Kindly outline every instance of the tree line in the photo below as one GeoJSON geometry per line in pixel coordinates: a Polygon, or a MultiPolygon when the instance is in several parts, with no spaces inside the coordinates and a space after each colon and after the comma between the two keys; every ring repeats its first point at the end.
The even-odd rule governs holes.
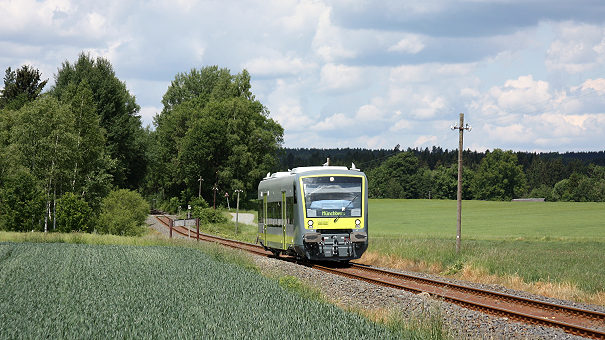
{"type": "MultiPolygon", "coordinates": [[[[282,140],[283,128],[268,116],[268,111],[252,94],[249,74],[245,70],[233,76],[228,69],[212,66],[177,74],[162,99],[163,110],[154,117],[155,129],[143,128],[136,99],[116,75],[109,60],[81,53],[75,62],[65,61],[54,76],[54,85],[43,93],[48,82],[35,67],[25,65],[15,70],[9,67],[5,72],[4,86],[0,91],[0,230],[25,231],[76,231],[134,235],[140,234],[151,204],[169,210],[192,203],[203,209],[214,195],[241,189],[252,192],[263,175],[277,164],[276,152],[282,140]]],[[[199,215],[214,221],[218,218],[215,214],[200,210],[199,215]]]]}
{"type": "MultiPolygon", "coordinates": [[[[463,152],[463,199],[500,200],[509,200],[514,198],[535,197],[544,198],[548,201],[605,201],[605,152],[530,153],[496,150],[481,152],[467,150],[463,152]]],[[[349,166],[353,163],[366,172],[370,183],[370,196],[377,198],[430,198],[455,199],[457,191],[457,150],[445,150],[439,147],[401,150],[397,147],[389,150],[346,149],[283,149],[279,156],[282,168],[293,168],[298,166],[321,165],[329,157],[331,165],[344,165],[349,166]]]]}
{"type": "MultiPolygon", "coordinates": [[[[238,189],[243,190],[242,201],[254,198],[257,185],[266,173],[302,166],[323,164],[329,156],[333,165],[349,165],[353,162],[368,174],[371,197],[408,198],[455,198],[457,151],[438,148],[400,150],[399,146],[389,150],[343,149],[282,149],[283,128],[269,116],[269,110],[253,95],[249,73],[245,69],[235,75],[225,68],[209,66],[176,74],[162,98],[163,109],[154,116],[154,129],[142,127],[139,106],[124,82],[117,77],[109,60],[81,53],[74,62],[65,61],[54,76],[54,84],[45,91],[48,82],[34,66],[26,65],[16,69],[7,68],[0,94],[0,230],[31,231],[78,231],[136,235],[142,232],[142,225],[150,206],[174,213],[181,207],[193,206],[195,214],[209,221],[220,221],[220,215],[207,209],[238,189]]],[[[605,189],[605,153],[540,154],[495,150],[481,153],[467,150],[464,154],[464,199],[508,199],[529,196],[544,197],[548,200],[603,201],[605,189]]]]}

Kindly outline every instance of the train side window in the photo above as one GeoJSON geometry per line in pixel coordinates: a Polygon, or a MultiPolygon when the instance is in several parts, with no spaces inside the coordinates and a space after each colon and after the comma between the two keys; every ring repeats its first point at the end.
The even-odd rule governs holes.
{"type": "Polygon", "coordinates": [[[263,199],[259,199],[258,202],[258,219],[259,223],[264,223],[264,214],[263,203],[263,199]]]}
{"type": "Polygon", "coordinates": [[[294,202],[295,198],[293,197],[286,197],[286,207],[287,213],[286,211],[287,219],[286,224],[293,224],[294,202]]]}

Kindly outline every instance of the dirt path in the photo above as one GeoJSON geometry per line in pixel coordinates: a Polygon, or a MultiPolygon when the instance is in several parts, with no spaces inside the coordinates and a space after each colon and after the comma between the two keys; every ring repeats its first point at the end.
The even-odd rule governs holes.
{"type": "MultiPolygon", "coordinates": [[[[248,213],[239,213],[238,222],[241,223],[251,225],[255,225],[254,220],[254,214],[248,213]]],[[[236,214],[234,213],[230,213],[230,214],[232,217],[232,221],[235,222],[236,218],[236,214]]]]}

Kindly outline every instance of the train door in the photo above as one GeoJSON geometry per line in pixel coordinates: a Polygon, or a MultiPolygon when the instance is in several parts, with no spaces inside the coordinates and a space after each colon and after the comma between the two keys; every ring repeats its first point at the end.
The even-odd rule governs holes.
{"type": "Polygon", "coordinates": [[[287,249],[286,238],[286,226],[288,218],[287,216],[286,201],[286,192],[282,190],[282,199],[281,212],[282,220],[281,218],[282,234],[282,249],[287,249]]]}

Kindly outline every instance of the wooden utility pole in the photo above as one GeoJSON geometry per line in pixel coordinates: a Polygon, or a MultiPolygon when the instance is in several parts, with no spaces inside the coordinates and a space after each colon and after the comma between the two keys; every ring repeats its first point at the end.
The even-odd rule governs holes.
{"type": "Polygon", "coordinates": [[[456,248],[456,253],[460,253],[461,241],[461,212],[462,190],[462,171],[463,167],[462,162],[463,138],[463,131],[466,130],[471,131],[472,127],[468,124],[464,125],[464,114],[460,112],[460,118],[458,127],[454,125],[450,128],[453,130],[459,130],[459,137],[458,160],[458,172],[457,195],[457,225],[456,248]]]}

